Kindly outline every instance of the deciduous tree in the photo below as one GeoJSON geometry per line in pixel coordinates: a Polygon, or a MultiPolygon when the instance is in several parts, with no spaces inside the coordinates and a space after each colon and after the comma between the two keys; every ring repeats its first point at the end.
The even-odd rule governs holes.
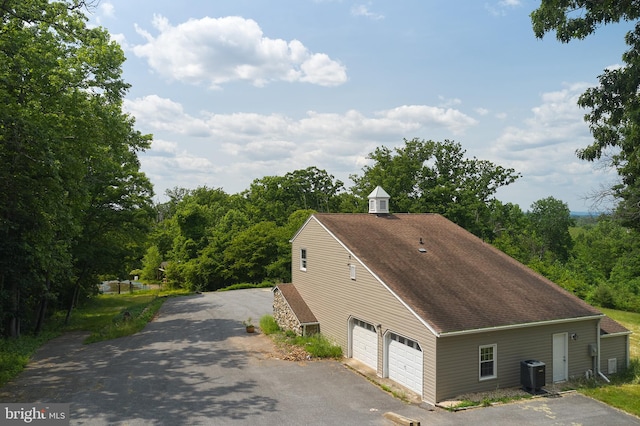
{"type": "Polygon", "coordinates": [[[624,63],[622,67],[605,70],[599,77],[599,85],[589,89],[579,98],[578,105],[589,110],[584,118],[589,125],[594,139],[593,143],[577,152],[578,157],[584,160],[593,161],[606,158],[610,166],[616,168],[621,181],[613,186],[612,193],[620,203],[617,209],[618,213],[631,227],[640,228],[640,24],[640,2],[634,1],[547,0],[543,0],[539,8],[531,14],[535,35],[540,38],[550,31],[555,31],[558,40],[565,43],[575,39],[583,39],[594,32],[601,26],[623,21],[635,22],[635,28],[627,33],[625,39],[629,49],[621,56],[624,63]]]}

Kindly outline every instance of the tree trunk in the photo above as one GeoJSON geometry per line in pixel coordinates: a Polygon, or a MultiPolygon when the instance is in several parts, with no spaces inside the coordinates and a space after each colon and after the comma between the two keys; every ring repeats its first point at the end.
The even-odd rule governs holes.
{"type": "Polygon", "coordinates": [[[6,322],[5,333],[9,337],[16,338],[20,337],[20,321],[19,314],[20,292],[17,281],[12,281],[9,287],[9,294],[8,317],[6,322]]]}
{"type": "Polygon", "coordinates": [[[80,279],[78,278],[75,285],[73,295],[70,301],[64,324],[67,325],[69,321],[73,307],[75,306],[77,296],[79,292],[80,283],[80,279]]]}
{"type": "Polygon", "coordinates": [[[40,305],[38,311],[35,329],[34,331],[35,335],[39,335],[42,329],[46,315],[47,305],[48,305],[49,293],[51,289],[51,281],[47,273],[46,284],[46,290],[45,294],[41,298],[40,305]]]}

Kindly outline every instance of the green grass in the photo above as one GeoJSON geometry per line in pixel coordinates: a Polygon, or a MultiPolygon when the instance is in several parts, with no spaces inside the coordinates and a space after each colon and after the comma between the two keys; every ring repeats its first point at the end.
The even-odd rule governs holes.
{"type": "Polygon", "coordinates": [[[121,337],[133,334],[141,330],[153,317],[164,301],[167,296],[186,295],[186,291],[156,291],[140,291],[132,294],[108,295],[100,295],[91,300],[87,305],[72,311],[69,324],[63,325],[66,312],[62,311],[54,314],[48,321],[46,330],[38,336],[32,336],[24,335],[18,339],[1,339],[0,344],[0,387],[22,371],[36,350],[50,339],[68,331],[86,331],[91,333],[84,343],[89,343],[121,337]]]}
{"type": "Polygon", "coordinates": [[[611,377],[612,381],[610,384],[592,383],[579,388],[580,392],[593,398],[637,416],[640,416],[640,314],[609,309],[599,308],[603,313],[615,320],[633,332],[630,338],[630,348],[631,360],[629,369],[617,375],[611,377]]]}
{"type": "Polygon", "coordinates": [[[166,291],[150,290],[124,294],[107,294],[97,296],[86,305],[74,310],[71,315],[70,321],[65,327],[63,323],[65,312],[60,312],[54,317],[53,322],[58,324],[64,331],[87,331],[91,333],[84,343],[89,343],[121,337],[133,334],[141,330],[153,317],[164,301],[167,296],[184,295],[189,293],[182,290],[166,291]]]}
{"type": "Polygon", "coordinates": [[[222,288],[221,288],[216,291],[225,291],[245,289],[258,288],[269,288],[274,287],[274,283],[266,281],[258,284],[250,283],[243,283],[235,284],[222,288]]]}
{"type": "Polygon", "coordinates": [[[39,336],[23,336],[18,339],[5,339],[1,340],[0,351],[0,386],[2,386],[18,374],[25,368],[33,354],[41,345],[52,338],[57,336],[59,333],[50,331],[41,333],[39,336]]]}
{"type": "Polygon", "coordinates": [[[279,332],[280,328],[277,323],[273,316],[269,315],[264,315],[260,320],[259,325],[262,332],[266,335],[270,335],[279,332]]]}
{"type": "Polygon", "coordinates": [[[305,349],[311,355],[318,358],[331,358],[338,359],[343,357],[341,346],[333,345],[326,337],[318,333],[310,336],[300,336],[286,337],[291,344],[299,346],[305,349]]]}
{"type": "Polygon", "coordinates": [[[304,349],[310,355],[316,358],[328,358],[339,359],[343,356],[341,347],[333,344],[325,337],[320,333],[307,336],[299,336],[291,330],[283,331],[279,327],[272,315],[264,315],[260,320],[260,329],[266,335],[271,335],[277,344],[284,346],[297,346],[304,349]]]}
{"type": "Polygon", "coordinates": [[[631,359],[640,358],[640,313],[628,312],[610,309],[598,308],[599,309],[608,316],[621,324],[634,333],[630,337],[630,349],[631,359]]]}

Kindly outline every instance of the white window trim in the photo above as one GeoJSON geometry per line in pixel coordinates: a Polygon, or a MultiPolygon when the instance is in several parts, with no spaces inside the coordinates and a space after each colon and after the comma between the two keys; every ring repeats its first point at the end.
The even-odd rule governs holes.
{"type": "Polygon", "coordinates": [[[350,279],[355,281],[356,279],[356,266],[355,264],[351,264],[349,265],[350,275],[350,279]]]}
{"type": "Polygon", "coordinates": [[[479,346],[478,353],[478,376],[480,381],[495,379],[497,378],[497,344],[491,344],[489,345],[483,345],[479,346]],[[482,376],[482,367],[481,369],[483,363],[482,358],[482,349],[486,348],[492,348],[493,358],[492,363],[493,361],[493,375],[489,376],[482,376]]]}
{"type": "Polygon", "coordinates": [[[300,270],[303,271],[307,271],[308,257],[307,249],[305,248],[300,248],[300,270]]]}

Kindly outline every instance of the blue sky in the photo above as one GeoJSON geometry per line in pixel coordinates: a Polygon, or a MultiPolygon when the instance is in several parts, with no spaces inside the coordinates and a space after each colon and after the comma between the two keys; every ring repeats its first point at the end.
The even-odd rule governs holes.
{"type": "Polygon", "coordinates": [[[620,66],[628,24],[606,27],[584,40],[561,45],[551,33],[542,40],[534,38],[529,15],[540,2],[521,0],[456,1],[238,0],[102,0],[89,14],[90,24],[104,26],[125,50],[124,79],[133,86],[125,99],[125,110],[135,117],[137,130],[155,135],[151,149],[140,155],[143,170],[155,185],[156,201],[163,201],[166,188],[207,186],[235,193],[246,190],[254,179],[316,166],[351,186],[350,174],[361,174],[368,153],[383,145],[391,148],[403,145],[403,138],[459,141],[469,156],[487,160],[522,173],[522,179],[498,192],[499,200],[518,204],[526,212],[534,201],[551,196],[566,202],[572,211],[589,211],[593,202],[584,198],[617,180],[615,174],[601,165],[580,161],[574,151],[589,144],[592,139],[575,100],[606,68],[620,66]]]}

